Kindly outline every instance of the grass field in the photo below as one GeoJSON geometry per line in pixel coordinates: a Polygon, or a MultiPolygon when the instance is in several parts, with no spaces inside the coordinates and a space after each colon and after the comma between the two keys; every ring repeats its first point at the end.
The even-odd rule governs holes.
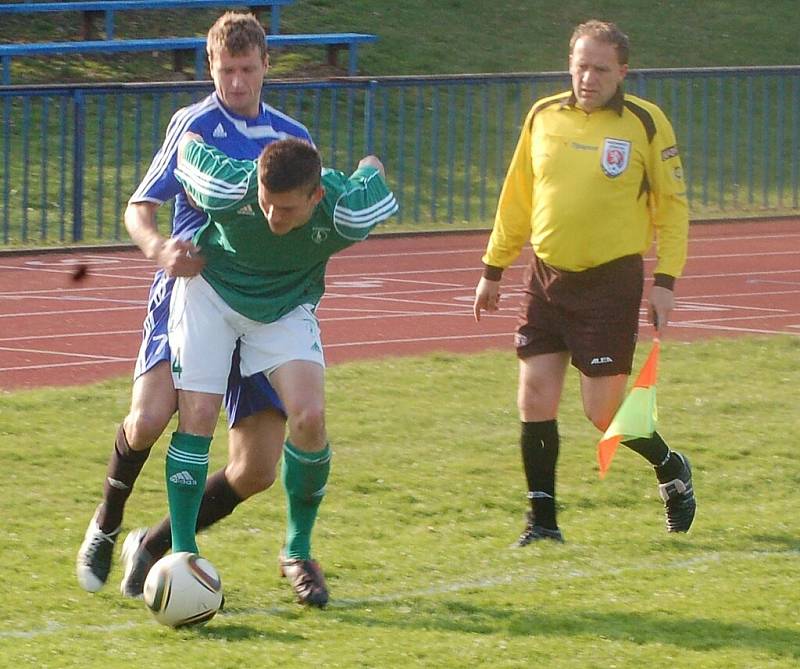
{"type": "MultiPolygon", "coordinates": [[[[772,0],[762,7],[749,0],[710,0],[688,3],[671,0],[573,0],[557,3],[544,0],[508,0],[492,3],[476,0],[405,0],[401,3],[377,0],[365,7],[363,0],[298,0],[281,11],[282,32],[290,33],[351,31],[377,33],[380,41],[360,50],[359,63],[364,74],[372,75],[547,71],[565,70],[567,41],[574,25],[591,17],[614,20],[630,35],[633,45],[631,67],[677,67],[780,65],[798,64],[795,0],[772,0]]],[[[112,57],[96,59],[60,58],[21,61],[14,69],[16,81],[115,81],[168,80],[177,76],[172,72],[170,55],[138,57],[112,57]]],[[[118,37],[203,35],[220,12],[216,10],[173,10],[166,12],[120,12],[117,16],[118,37]]],[[[4,17],[0,42],[78,40],[80,23],[77,13],[4,17]]],[[[282,76],[342,74],[322,65],[325,57],[321,50],[300,49],[273,54],[273,75],[282,76]]]]}
{"type": "MultiPolygon", "coordinates": [[[[718,669],[788,668],[800,665],[800,528],[797,456],[800,339],[778,337],[664,344],[659,385],[661,432],[692,458],[699,507],[697,521],[688,536],[667,535],[652,473],[638,456],[621,449],[606,480],[598,481],[594,452],[597,436],[582,416],[574,377],[570,377],[560,420],[563,441],[559,472],[560,522],[568,543],[506,550],[521,529],[525,505],[514,394],[516,363],[510,351],[464,356],[446,354],[339,365],[328,370],[329,427],[335,454],[331,482],[315,537],[315,553],[326,569],[333,600],[327,611],[301,609],[278,576],[276,562],[283,529],[283,500],[279,487],[256,498],[200,538],[201,551],[220,568],[226,587],[226,611],[203,629],[175,632],[158,626],[139,603],[118,596],[119,568],[106,590],[93,596],[79,590],[74,578],[74,555],[97,499],[115,427],[127,408],[129,385],[127,378],[89,387],[3,394],[0,427],[2,554],[6,584],[0,603],[0,666],[62,669],[161,666],[231,668],[306,666],[337,667],[485,667],[626,668],[687,666],[718,669]]],[[[127,528],[156,521],[164,511],[163,438],[141,477],[129,509],[127,528]]],[[[223,464],[227,439],[222,428],[212,448],[213,467],[223,464]]]]}

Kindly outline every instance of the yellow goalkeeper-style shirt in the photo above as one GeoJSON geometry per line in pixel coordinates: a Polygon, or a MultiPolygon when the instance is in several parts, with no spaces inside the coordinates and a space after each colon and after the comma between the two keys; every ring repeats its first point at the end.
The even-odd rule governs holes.
{"type": "Polygon", "coordinates": [[[688,230],[688,211],[681,163],[672,126],[662,111],[654,104],[618,90],[606,107],[588,114],[575,106],[575,97],[569,92],[538,100],[528,113],[502,189],[493,229],[484,258],[489,278],[497,278],[518,256],[528,238],[537,256],[548,264],[567,271],[582,271],[627,255],[646,253],[656,237],[658,262],[653,273],[679,277],[685,264],[688,230]]]}

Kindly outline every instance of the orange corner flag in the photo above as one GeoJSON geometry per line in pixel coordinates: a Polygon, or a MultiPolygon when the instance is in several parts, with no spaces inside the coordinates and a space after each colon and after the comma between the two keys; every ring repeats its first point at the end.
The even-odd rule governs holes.
{"type": "Polygon", "coordinates": [[[659,339],[654,339],[651,350],[628,396],[618,410],[599,443],[597,454],[601,479],[605,476],[618,446],[624,440],[629,439],[649,437],[655,432],[657,422],[656,381],[660,344],[659,339]]]}

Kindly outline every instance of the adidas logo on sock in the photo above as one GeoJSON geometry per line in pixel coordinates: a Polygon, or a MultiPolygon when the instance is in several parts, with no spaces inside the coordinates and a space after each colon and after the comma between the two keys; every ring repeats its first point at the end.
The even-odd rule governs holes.
{"type": "Polygon", "coordinates": [[[212,134],[214,138],[226,138],[227,134],[224,128],[220,122],[214,130],[212,134]]]}
{"type": "Polygon", "coordinates": [[[170,482],[180,485],[191,486],[196,486],[197,482],[188,471],[184,470],[171,475],[169,479],[170,482]]]}

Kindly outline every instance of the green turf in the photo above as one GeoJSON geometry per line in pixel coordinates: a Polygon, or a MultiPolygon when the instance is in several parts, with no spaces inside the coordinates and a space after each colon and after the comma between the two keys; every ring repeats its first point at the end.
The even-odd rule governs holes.
{"type": "MultiPolygon", "coordinates": [[[[275,567],[283,525],[283,497],[278,487],[243,505],[231,518],[200,537],[201,551],[219,567],[226,587],[226,612],[201,630],[174,632],[156,625],[140,603],[121,599],[116,590],[120,574],[116,566],[107,589],[93,596],[77,589],[73,559],[98,496],[116,425],[127,408],[129,385],[127,378],[88,387],[3,394],[0,427],[1,549],[6,583],[0,602],[0,664],[4,667],[99,668],[139,666],[233,667],[616,667],[788,668],[800,665],[799,605],[800,529],[797,454],[800,338],[779,337],[664,344],[658,388],[662,434],[692,458],[699,508],[695,526],[687,536],[666,535],[653,474],[638,456],[621,449],[606,480],[598,480],[594,452],[597,436],[581,414],[574,375],[570,375],[560,419],[563,443],[559,472],[560,522],[568,543],[506,550],[521,529],[525,505],[515,404],[516,363],[510,351],[461,356],[446,354],[337,365],[328,370],[329,429],[335,453],[328,496],[322,509],[314,549],[327,571],[333,602],[326,612],[297,607],[275,567]]],[[[128,528],[157,520],[165,508],[162,439],[136,488],[127,519],[128,528]]],[[[213,468],[223,463],[227,440],[222,429],[212,447],[213,468]]]]}

